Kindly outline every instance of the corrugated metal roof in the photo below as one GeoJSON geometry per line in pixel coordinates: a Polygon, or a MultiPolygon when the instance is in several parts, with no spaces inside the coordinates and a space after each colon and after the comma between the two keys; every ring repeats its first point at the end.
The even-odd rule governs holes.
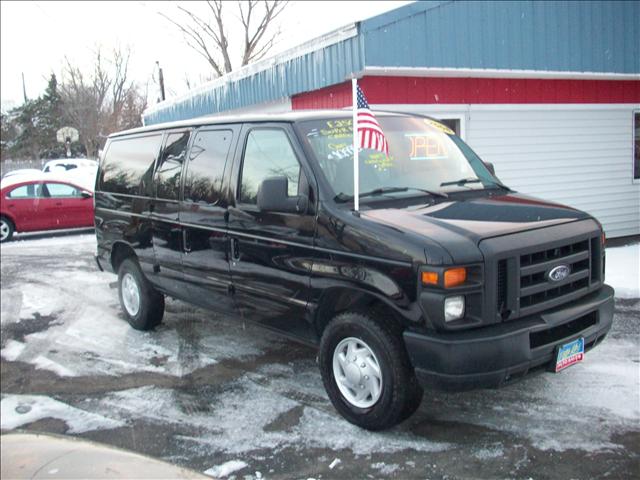
{"type": "Polygon", "coordinates": [[[409,66],[416,67],[498,69],[582,72],[640,73],[640,1],[450,1],[446,2],[420,2],[362,22],[361,35],[363,35],[367,66],[409,66]]]}
{"type": "Polygon", "coordinates": [[[146,125],[202,116],[268,102],[343,82],[353,74],[360,74],[367,67],[454,69],[477,69],[507,71],[581,72],[627,74],[640,74],[640,1],[424,1],[414,3],[333,32],[270,59],[264,60],[204,85],[184,96],[164,102],[148,109],[143,116],[146,125]]]}

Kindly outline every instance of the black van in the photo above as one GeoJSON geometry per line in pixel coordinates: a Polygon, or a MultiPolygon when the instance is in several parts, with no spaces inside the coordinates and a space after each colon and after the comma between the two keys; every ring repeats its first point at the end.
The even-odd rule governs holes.
{"type": "Polygon", "coordinates": [[[298,340],[319,346],[319,365],[326,390],[336,409],[349,421],[367,429],[386,429],[411,415],[420,404],[423,388],[467,389],[498,386],[536,370],[559,370],[584,358],[584,352],[602,340],[612,325],[614,289],[604,284],[604,234],[598,221],[581,211],[518,194],[504,185],[469,147],[446,126],[426,117],[381,112],[378,117],[388,140],[390,155],[366,149],[360,151],[360,210],[354,212],[352,126],[350,111],[320,111],[265,116],[204,118],[140,128],[109,136],[94,191],[98,267],[117,273],[121,306],[134,329],[152,329],[162,321],[165,295],[257,322],[298,340]]]}

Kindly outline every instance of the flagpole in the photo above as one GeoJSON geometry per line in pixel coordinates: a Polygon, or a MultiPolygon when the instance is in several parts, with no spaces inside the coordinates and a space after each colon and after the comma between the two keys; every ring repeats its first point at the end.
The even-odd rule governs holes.
{"type": "Polygon", "coordinates": [[[353,193],[354,203],[354,211],[359,211],[359,143],[357,123],[357,79],[352,77],[352,101],[353,135],[353,159],[354,163],[353,167],[354,183],[354,189],[353,193]]]}

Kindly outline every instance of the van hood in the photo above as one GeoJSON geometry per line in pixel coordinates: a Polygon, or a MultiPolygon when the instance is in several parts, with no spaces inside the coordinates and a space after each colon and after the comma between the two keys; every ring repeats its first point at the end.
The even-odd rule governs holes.
{"type": "Polygon", "coordinates": [[[465,197],[451,199],[428,206],[412,207],[397,209],[386,208],[361,211],[361,216],[367,219],[426,237],[440,244],[449,251],[457,262],[478,261],[479,249],[474,248],[483,239],[552,226],[592,218],[585,213],[569,207],[518,194],[465,197]]]}

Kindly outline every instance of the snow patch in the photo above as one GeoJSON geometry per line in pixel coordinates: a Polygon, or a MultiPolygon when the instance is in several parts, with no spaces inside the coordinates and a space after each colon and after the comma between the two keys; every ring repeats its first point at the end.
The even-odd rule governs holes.
{"type": "Polygon", "coordinates": [[[16,361],[25,349],[25,344],[12,339],[7,341],[6,346],[0,352],[2,358],[8,361],[16,361]]]}
{"type": "Polygon", "coordinates": [[[215,478],[221,478],[229,476],[230,474],[245,468],[249,465],[245,462],[240,460],[232,460],[219,465],[215,466],[205,471],[204,470],[204,474],[215,478]]]}
{"type": "Polygon", "coordinates": [[[232,320],[224,319],[224,327],[205,321],[205,315],[195,310],[191,311],[184,303],[168,301],[168,308],[176,307],[178,313],[166,312],[164,324],[152,332],[135,331],[120,317],[116,290],[109,287],[113,277],[101,273],[76,270],[73,276],[64,271],[52,272],[49,279],[53,284],[25,283],[21,286],[21,295],[3,295],[3,322],[19,322],[21,317],[64,311],[64,323],[54,323],[46,330],[27,335],[24,340],[24,346],[19,353],[15,344],[5,353],[15,359],[17,353],[21,360],[63,376],[106,375],[115,376],[144,371],[176,376],[183,376],[203,367],[214,364],[225,358],[240,358],[259,355],[267,348],[277,345],[279,339],[264,335],[255,337],[247,341],[237,335],[238,326],[232,320]]]}
{"type": "Polygon", "coordinates": [[[66,377],[70,377],[76,375],[72,370],[68,369],[56,362],[51,360],[43,355],[38,356],[29,363],[31,363],[37,367],[35,368],[42,369],[52,371],[59,376],[66,377]]]}
{"type": "Polygon", "coordinates": [[[371,467],[377,470],[383,475],[390,475],[397,471],[400,467],[398,464],[393,463],[391,464],[387,464],[383,462],[379,462],[377,463],[371,464],[371,467]]]}
{"type": "Polygon", "coordinates": [[[480,425],[497,431],[508,432],[529,440],[533,446],[541,450],[564,451],[570,449],[579,449],[589,452],[621,448],[611,438],[616,433],[636,430],[640,420],[640,375],[638,344],[638,337],[634,336],[633,340],[624,341],[613,338],[606,340],[595,349],[586,353],[584,362],[576,365],[556,375],[550,374],[540,375],[489,393],[484,391],[475,391],[455,395],[442,393],[430,406],[431,415],[439,419],[480,425]]]}
{"type": "MultiPolygon", "coordinates": [[[[306,403],[306,396],[292,395],[302,400],[293,400],[278,392],[280,387],[269,384],[262,386],[247,375],[235,381],[224,393],[208,398],[201,392],[196,396],[161,388],[145,387],[115,392],[100,400],[96,408],[124,419],[140,419],[165,424],[172,424],[188,427],[193,434],[176,436],[192,453],[194,449],[201,449],[203,454],[218,451],[235,455],[265,449],[275,449],[292,446],[299,449],[316,448],[327,448],[333,450],[349,449],[357,455],[374,452],[391,453],[409,449],[422,452],[440,452],[450,448],[451,444],[431,442],[415,435],[394,429],[386,432],[367,432],[346,422],[329,404],[326,398],[322,400],[327,412],[312,406],[304,405],[302,416],[296,424],[283,430],[275,430],[267,427],[298,405],[306,403]],[[252,419],[248,423],[237,419],[252,419]]],[[[293,380],[289,390],[294,390],[296,386],[293,380]]]]}
{"type": "Polygon", "coordinates": [[[504,457],[504,451],[501,444],[497,444],[490,447],[480,449],[473,453],[474,457],[480,460],[488,460],[496,458],[504,457]]]}
{"type": "Polygon", "coordinates": [[[605,282],[610,285],[615,289],[615,296],[621,298],[640,298],[640,242],[636,244],[606,249],[606,257],[605,282]]]}
{"type": "Polygon", "coordinates": [[[43,295],[42,286],[35,283],[23,283],[20,288],[22,296],[21,301],[21,305],[19,309],[19,316],[16,320],[18,321],[22,318],[26,318],[33,317],[35,313],[43,316],[47,316],[51,315],[55,312],[61,310],[63,306],[59,294],[49,294],[43,295]]]}
{"type": "Polygon", "coordinates": [[[87,245],[90,244],[96,245],[96,238],[95,234],[68,235],[60,235],[61,233],[72,232],[75,230],[59,230],[55,233],[51,233],[52,237],[32,239],[25,237],[17,238],[13,241],[2,245],[2,250],[7,251],[11,251],[12,255],[18,253],[13,250],[20,250],[24,253],[34,254],[32,250],[28,252],[24,249],[34,249],[46,253],[49,247],[58,247],[63,246],[69,249],[87,251],[87,245]]]}
{"type": "Polygon", "coordinates": [[[309,448],[325,448],[333,450],[350,449],[355,455],[366,455],[372,452],[387,453],[392,453],[410,449],[420,452],[441,452],[452,448],[452,444],[428,441],[424,438],[403,432],[397,427],[393,429],[381,432],[373,432],[365,431],[347,422],[336,413],[332,414],[312,408],[305,408],[302,417],[293,432],[300,437],[300,441],[309,448]]]}
{"type": "Polygon", "coordinates": [[[68,433],[82,433],[94,430],[119,428],[126,424],[121,421],[112,419],[76,408],[46,396],[26,395],[5,395],[0,402],[0,425],[2,429],[11,430],[30,423],[46,418],[53,418],[63,420],[69,427],[68,433]]]}

